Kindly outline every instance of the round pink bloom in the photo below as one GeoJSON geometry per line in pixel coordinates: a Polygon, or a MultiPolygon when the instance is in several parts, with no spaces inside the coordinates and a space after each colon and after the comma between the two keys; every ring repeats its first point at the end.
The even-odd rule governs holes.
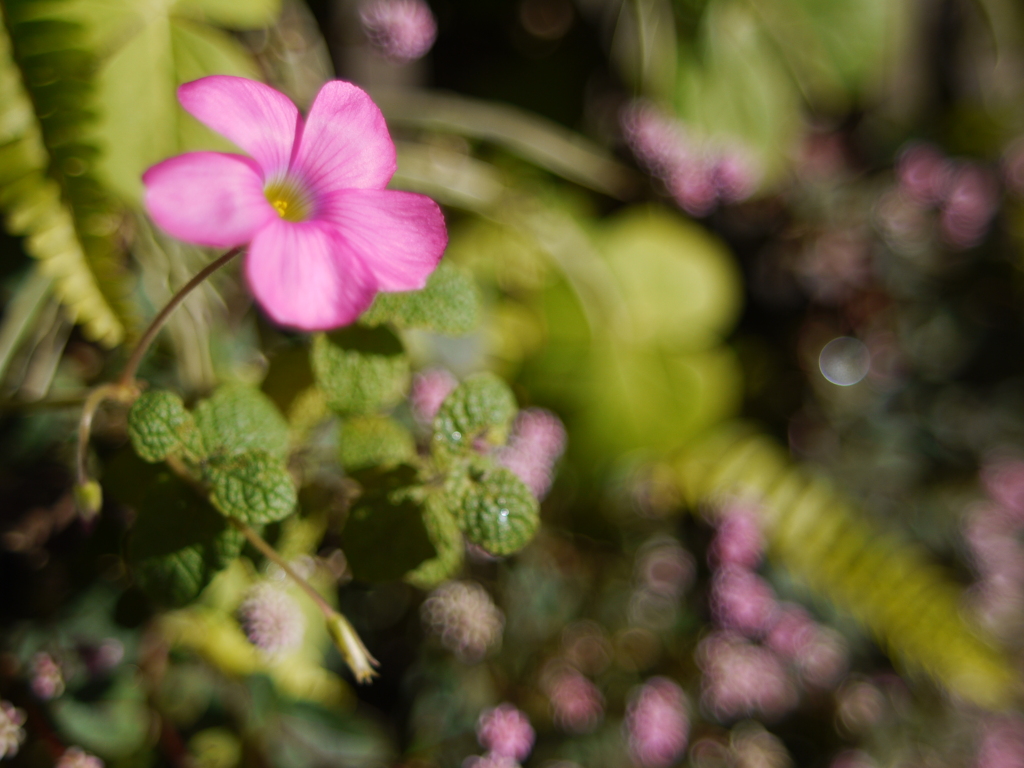
{"type": "Polygon", "coordinates": [[[815,621],[799,606],[792,604],[779,604],[779,610],[775,620],[765,639],[766,644],[782,657],[791,660],[797,657],[815,639],[818,627],[815,621]]]}
{"type": "Polygon", "coordinates": [[[950,183],[952,172],[952,162],[936,147],[929,144],[912,144],[902,151],[897,161],[896,172],[900,188],[909,198],[922,205],[935,205],[945,199],[950,183]]]}
{"type": "Polygon", "coordinates": [[[445,369],[438,368],[424,371],[415,375],[412,382],[410,396],[410,405],[415,419],[423,425],[430,425],[444,401],[458,385],[457,379],[445,369]]]}
{"type": "Polygon", "coordinates": [[[995,179],[991,173],[974,164],[965,163],[956,169],[950,183],[950,188],[940,218],[940,225],[943,235],[950,244],[958,248],[970,248],[982,241],[997,210],[999,199],[999,190],[995,179]]]}
{"type": "Polygon", "coordinates": [[[249,641],[269,657],[276,657],[295,650],[302,644],[305,632],[305,617],[300,606],[289,592],[268,582],[262,582],[252,587],[247,593],[237,612],[238,619],[249,641]]]}
{"type": "Polygon", "coordinates": [[[552,482],[554,465],[563,453],[566,443],[566,432],[564,426],[555,414],[540,408],[528,408],[520,412],[513,423],[508,445],[498,452],[498,461],[518,476],[530,489],[538,499],[543,498],[549,490],[552,482]]]}
{"type": "Polygon", "coordinates": [[[593,682],[571,667],[566,666],[553,670],[544,682],[544,688],[550,701],[554,721],[560,728],[573,733],[585,733],[591,731],[600,721],[604,715],[603,696],[593,682]]]}
{"type": "Polygon", "coordinates": [[[219,249],[248,245],[244,271],[253,294],[274,322],[306,331],[331,329],[353,322],[372,302],[376,292],[420,290],[440,260],[448,240],[444,220],[438,205],[423,195],[385,189],[396,169],[396,152],[380,110],[359,87],[343,81],[330,81],[321,88],[305,120],[288,97],[261,83],[240,77],[212,76],[181,85],[178,100],[190,114],[246,151],[250,156],[213,152],[186,153],[159,163],[144,173],[146,211],[163,230],[184,241],[219,249]]]}
{"type": "Polygon", "coordinates": [[[97,757],[86,752],[78,747],[71,747],[65,750],[57,763],[55,768],[104,768],[104,761],[97,757]]]}
{"type": "Polygon", "coordinates": [[[480,715],[477,725],[477,736],[479,743],[493,754],[521,761],[530,754],[535,738],[535,733],[526,714],[509,703],[504,703],[496,707],[485,711],[480,715]]]}
{"type": "Polygon", "coordinates": [[[388,58],[398,62],[409,62],[421,58],[430,50],[437,36],[436,22],[428,5],[422,0],[370,0],[362,4],[359,17],[370,42],[388,58]]]}
{"type": "Polygon", "coordinates": [[[61,668],[48,653],[40,652],[33,655],[30,686],[34,694],[40,699],[46,701],[59,697],[65,691],[65,683],[61,668]]]}
{"type": "Polygon", "coordinates": [[[711,607],[715,620],[723,627],[737,630],[749,636],[754,637],[761,635],[772,625],[778,606],[774,592],[768,583],[751,571],[737,566],[730,565],[721,568],[714,575],[711,586],[711,607]]]}
{"type": "Polygon", "coordinates": [[[703,640],[698,648],[698,660],[704,672],[702,680],[702,702],[716,717],[727,719],[759,713],[770,719],[780,716],[797,704],[797,692],[786,670],[778,656],[768,649],[753,644],[736,634],[728,632],[715,632],[703,640]]]}
{"type": "Polygon", "coordinates": [[[722,510],[718,517],[716,534],[710,546],[710,554],[712,562],[717,565],[733,565],[749,568],[755,568],[762,559],[765,543],[761,527],[760,517],[756,509],[741,505],[733,505],[722,510]]]}
{"type": "Polygon", "coordinates": [[[1016,459],[1006,458],[996,458],[984,462],[980,474],[980,478],[985,489],[991,498],[1011,512],[1016,522],[1024,524],[1024,462],[1016,459]]]}
{"type": "Polygon", "coordinates": [[[635,762],[648,768],[664,768],[673,764],[680,758],[687,745],[690,728],[687,699],[681,688],[671,680],[662,676],[650,679],[634,693],[628,706],[624,723],[630,752],[635,762]]]}
{"type": "Polygon", "coordinates": [[[1024,722],[1019,717],[1008,716],[994,718],[984,725],[974,766],[978,768],[1019,768],[1024,765],[1024,722]]]}

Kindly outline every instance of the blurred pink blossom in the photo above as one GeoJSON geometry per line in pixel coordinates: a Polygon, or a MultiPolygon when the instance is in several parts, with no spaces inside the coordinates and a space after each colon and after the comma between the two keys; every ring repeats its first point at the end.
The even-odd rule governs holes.
{"type": "Polygon", "coordinates": [[[765,545],[760,516],[756,508],[745,504],[734,503],[721,510],[717,517],[716,526],[716,533],[709,549],[710,561],[716,565],[734,565],[749,569],[757,566],[762,558],[765,545]]]}
{"type": "Polygon", "coordinates": [[[497,452],[498,461],[518,476],[538,499],[542,499],[548,492],[552,483],[554,466],[565,450],[566,442],[566,431],[560,419],[552,412],[539,408],[528,408],[519,412],[512,426],[508,444],[497,452]]]}
{"type": "Polygon", "coordinates": [[[702,702],[716,717],[727,719],[759,713],[770,720],[780,716],[794,707],[797,701],[797,692],[779,657],[768,649],[752,644],[736,633],[719,631],[709,635],[698,645],[698,661],[703,671],[702,684],[702,702]]]}
{"type": "Polygon", "coordinates": [[[691,586],[696,574],[696,564],[692,555],[674,539],[657,537],[647,542],[638,553],[636,564],[636,578],[644,588],[658,595],[674,599],[680,598],[691,586]]]}
{"type": "Polygon", "coordinates": [[[802,607],[791,603],[780,603],[777,616],[765,639],[766,644],[773,650],[785,659],[791,660],[799,654],[814,640],[818,626],[802,607]]]}
{"type": "Polygon", "coordinates": [[[795,663],[801,679],[807,685],[822,689],[834,688],[848,670],[849,660],[847,645],[841,634],[831,629],[816,625],[811,640],[795,658],[795,663]]]}
{"type": "Polygon", "coordinates": [[[60,696],[65,691],[65,682],[61,668],[48,653],[41,652],[34,654],[31,664],[31,671],[30,686],[35,696],[44,701],[48,701],[60,696]]]}
{"type": "Polygon", "coordinates": [[[295,650],[301,645],[305,631],[305,617],[295,597],[285,590],[268,582],[263,582],[251,587],[237,611],[238,621],[250,642],[269,657],[275,657],[295,650]]]}
{"type": "Polygon", "coordinates": [[[923,206],[937,205],[945,199],[949,187],[952,174],[952,162],[934,145],[922,143],[914,143],[903,149],[898,157],[896,165],[896,175],[900,189],[913,200],[923,206]]]}
{"type": "Polygon", "coordinates": [[[1021,768],[1024,764],[1024,721],[1018,716],[994,717],[983,725],[980,741],[975,761],[975,768],[1021,768]]]}
{"type": "Polygon", "coordinates": [[[985,490],[993,501],[1000,505],[1012,514],[1012,518],[1016,523],[1024,525],[1024,461],[1006,457],[993,457],[984,462],[980,470],[980,479],[985,490]]]}
{"type": "Polygon", "coordinates": [[[724,628],[735,629],[751,637],[757,637],[767,631],[772,624],[778,607],[774,591],[766,581],[751,571],[738,566],[728,565],[717,570],[712,578],[710,598],[712,613],[716,621],[724,628]]]}
{"type": "Polygon", "coordinates": [[[484,756],[471,756],[465,759],[462,764],[462,768],[519,768],[519,763],[513,758],[509,756],[490,753],[484,756]]]}
{"type": "Polygon", "coordinates": [[[502,703],[496,707],[485,711],[479,716],[476,732],[479,743],[492,754],[511,758],[520,762],[530,754],[535,738],[535,733],[526,714],[509,703],[502,703]]]}
{"type": "Polygon", "coordinates": [[[104,761],[97,757],[86,752],[80,748],[74,746],[66,749],[56,764],[55,768],[104,768],[104,761]]]}
{"type": "Polygon", "coordinates": [[[400,63],[410,62],[423,57],[434,44],[437,34],[436,21],[428,5],[422,0],[368,0],[360,6],[360,19],[370,42],[386,57],[400,63]]]}
{"type": "Polygon", "coordinates": [[[973,163],[962,163],[955,169],[940,217],[940,228],[945,239],[956,248],[967,248],[975,246],[984,238],[992,219],[996,214],[999,202],[999,189],[993,174],[973,163]]]}
{"type": "Polygon", "coordinates": [[[557,725],[567,731],[574,733],[585,733],[591,731],[602,719],[604,712],[604,698],[593,682],[568,665],[558,665],[553,669],[546,672],[543,682],[543,687],[550,701],[553,718],[557,725]]]}
{"type": "Polygon", "coordinates": [[[445,369],[437,368],[426,370],[416,374],[413,378],[409,400],[414,418],[420,423],[426,426],[430,425],[444,401],[458,385],[457,379],[445,369]]]}
{"type": "Polygon", "coordinates": [[[647,768],[665,768],[677,762],[686,748],[690,728],[687,699],[681,688],[673,681],[664,677],[655,677],[648,680],[632,694],[627,710],[624,725],[630,753],[636,763],[647,768]]]}
{"type": "Polygon", "coordinates": [[[26,736],[23,726],[26,720],[24,711],[13,706],[9,701],[3,700],[0,704],[0,759],[7,757],[12,757],[16,755],[26,736]]]}

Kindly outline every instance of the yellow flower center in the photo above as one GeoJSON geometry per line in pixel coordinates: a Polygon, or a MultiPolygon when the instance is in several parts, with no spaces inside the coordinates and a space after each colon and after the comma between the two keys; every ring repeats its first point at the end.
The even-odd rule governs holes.
{"type": "Polygon", "coordinates": [[[267,200],[277,212],[281,218],[288,221],[299,222],[308,219],[312,212],[312,203],[308,194],[301,186],[287,180],[273,181],[266,186],[264,192],[267,200]]]}

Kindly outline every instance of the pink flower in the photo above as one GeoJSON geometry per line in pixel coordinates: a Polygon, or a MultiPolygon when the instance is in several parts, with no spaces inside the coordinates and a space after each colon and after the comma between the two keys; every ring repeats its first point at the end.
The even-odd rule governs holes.
{"type": "Polygon", "coordinates": [[[648,768],[665,768],[678,761],[686,747],[690,728],[686,696],[676,683],[664,677],[656,677],[649,680],[633,694],[626,713],[625,724],[630,752],[635,762],[648,768]]]}
{"type": "Polygon", "coordinates": [[[751,571],[732,565],[721,568],[714,574],[711,587],[711,606],[714,618],[723,627],[737,630],[751,637],[759,636],[771,626],[778,607],[774,592],[769,584],[751,571]]]}
{"type": "Polygon", "coordinates": [[[212,76],[181,85],[178,99],[189,113],[245,150],[251,157],[215,152],[187,153],[158,163],[144,174],[146,208],[158,225],[177,238],[208,247],[231,248],[249,243],[244,271],[254,296],[276,323],[304,330],[324,330],[351,323],[369,306],[377,292],[421,289],[442,256],[448,237],[438,204],[422,195],[385,189],[396,169],[396,152],[381,113],[365,92],[348,82],[330,81],[321,88],[305,120],[286,96],[261,83],[238,77],[212,76]]]}
{"type": "Polygon", "coordinates": [[[778,615],[765,640],[766,644],[782,657],[791,660],[795,658],[815,640],[818,627],[816,623],[801,607],[793,604],[780,604],[778,615]]]}
{"type": "Polygon", "coordinates": [[[412,382],[410,397],[410,405],[414,416],[417,421],[426,426],[430,425],[444,401],[458,385],[457,379],[445,369],[438,368],[424,371],[415,375],[412,382]]]}
{"type": "Polygon", "coordinates": [[[388,58],[401,63],[413,61],[422,57],[430,50],[437,36],[436,22],[428,5],[421,0],[369,0],[360,7],[360,19],[370,42],[388,58]]]}
{"type": "Polygon", "coordinates": [[[477,736],[479,743],[494,755],[512,758],[517,761],[521,761],[531,753],[535,737],[535,733],[526,714],[509,703],[504,703],[494,708],[487,710],[480,715],[477,726],[477,736]]]}
{"type": "Polygon", "coordinates": [[[937,147],[929,144],[912,144],[902,151],[897,161],[896,172],[901,190],[911,199],[922,205],[934,205],[945,199],[949,186],[952,173],[952,164],[937,147]]]}
{"type": "Polygon", "coordinates": [[[559,418],[548,410],[537,408],[528,408],[519,413],[513,425],[508,445],[499,451],[498,461],[518,476],[530,489],[537,498],[541,499],[547,494],[553,480],[553,467],[564,451],[566,442],[566,431],[559,418]]]}
{"type": "Polygon", "coordinates": [[[104,768],[104,762],[99,758],[86,752],[80,748],[74,746],[65,750],[61,757],[57,763],[55,768],[104,768]]]}
{"type": "Polygon", "coordinates": [[[1024,764],[1024,724],[1018,716],[994,717],[984,725],[975,763],[976,768],[1018,768],[1024,764]]]}
{"type": "Polygon", "coordinates": [[[749,506],[736,504],[721,510],[717,524],[717,531],[710,547],[711,560],[718,565],[734,565],[746,568],[754,568],[759,564],[762,558],[765,543],[761,528],[760,517],[756,509],[749,506]]]}
{"type": "Polygon", "coordinates": [[[553,718],[557,725],[567,731],[574,733],[585,733],[591,731],[604,716],[604,698],[594,683],[568,665],[556,664],[545,672],[542,685],[550,700],[553,718]]]}
{"type": "Polygon", "coordinates": [[[262,582],[249,589],[237,612],[238,619],[249,641],[268,657],[273,658],[295,650],[302,644],[305,632],[305,617],[299,604],[287,591],[268,582],[262,582]]]}
{"type": "Polygon", "coordinates": [[[61,668],[49,654],[44,652],[40,652],[33,655],[30,686],[34,694],[40,699],[46,701],[59,697],[65,691],[65,683],[61,668]]]}
{"type": "Polygon", "coordinates": [[[727,719],[759,713],[770,719],[778,718],[797,704],[797,692],[780,659],[770,650],[750,643],[738,635],[728,632],[714,632],[702,641],[698,648],[698,661],[704,673],[702,681],[702,702],[718,718],[727,719]]]}

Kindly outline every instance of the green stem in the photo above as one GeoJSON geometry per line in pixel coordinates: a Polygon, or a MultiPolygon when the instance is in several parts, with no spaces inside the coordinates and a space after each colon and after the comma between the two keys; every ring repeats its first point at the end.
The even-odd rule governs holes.
{"type": "Polygon", "coordinates": [[[131,399],[133,395],[130,389],[118,383],[109,383],[100,386],[91,391],[85,401],[78,428],[77,463],[77,486],[83,486],[88,482],[87,461],[89,440],[93,418],[100,405],[108,399],[127,401],[131,399]]]}
{"type": "Polygon", "coordinates": [[[209,264],[198,273],[176,293],[152,321],[140,339],[132,353],[118,381],[121,386],[128,387],[133,385],[137,371],[143,357],[157,335],[169,317],[191,292],[212,274],[226,264],[243,251],[244,246],[239,246],[230,250],[209,264]]]}

